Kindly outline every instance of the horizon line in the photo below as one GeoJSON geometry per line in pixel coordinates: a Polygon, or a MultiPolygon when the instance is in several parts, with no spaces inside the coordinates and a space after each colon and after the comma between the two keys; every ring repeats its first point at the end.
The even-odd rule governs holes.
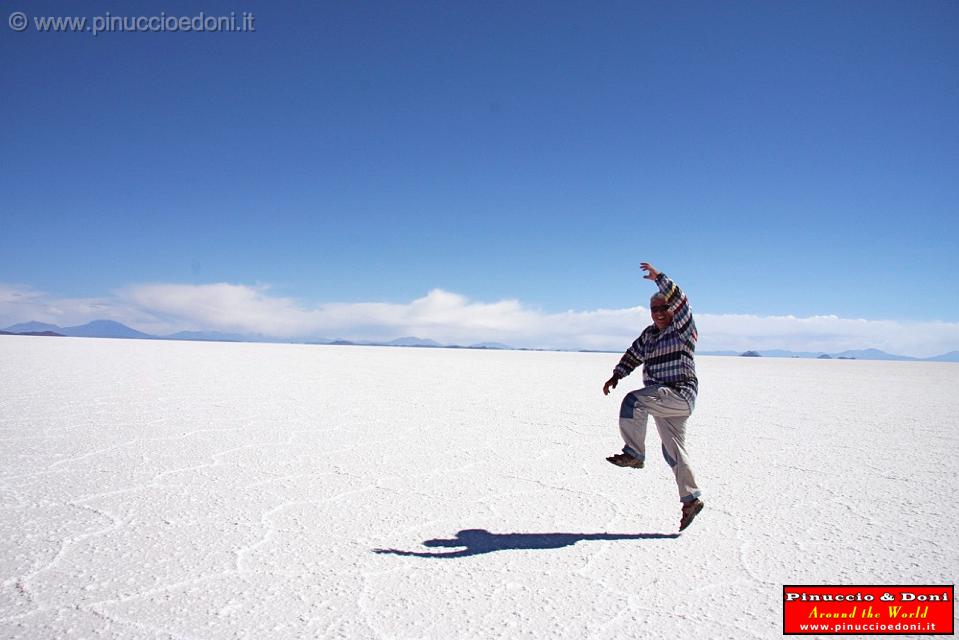
{"type": "MultiPolygon", "coordinates": [[[[11,324],[26,320],[59,327],[74,326],[106,318],[152,335],[171,335],[182,331],[213,332],[273,341],[318,341],[389,342],[397,336],[426,336],[441,344],[465,345],[488,342],[556,350],[621,351],[650,323],[646,306],[547,312],[514,298],[487,302],[437,288],[405,303],[352,302],[312,305],[296,299],[272,295],[265,287],[223,284],[131,286],[100,298],[59,298],[25,286],[0,284],[0,319],[11,324]]],[[[873,320],[826,315],[799,317],[791,315],[713,314],[695,311],[700,338],[697,345],[701,352],[781,349],[796,352],[837,353],[867,346],[892,354],[916,354],[908,357],[931,358],[957,350],[959,343],[959,322],[904,320],[873,320]]]]}
{"type": "MultiPolygon", "coordinates": [[[[28,337],[64,337],[110,339],[128,339],[267,344],[298,344],[324,346],[363,346],[489,350],[536,351],[595,353],[620,353],[625,350],[578,347],[569,348],[513,345],[491,340],[465,343],[445,342],[413,335],[402,336],[387,340],[308,337],[281,337],[264,334],[236,333],[230,338],[230,332],[211,330],[187,330],[166,334],[153,334],[141,331],[127,324],[107,318],[90,320],[82,325],[64,326],[36,321],[19,322],[0,329],[3,335],[14,335],[28,337]],[[47,331],[10,331],[23,325],[39,325],[61,330],[82,329],[89,326],[104,323],[111,324],[141,335],[70,335],[47,331]],[[182,334],[208,334],[200,337],[187,337],[182,334]],[[405,344],[399,341],[410,341],[405,344]]],[[[875,347],[866,347],[839,351],[809,350],[800,351],[782,348],[761,348],[741,350],[729,348],[715,348],[699,351],[696,355],[728,357],[778,357],[812,359],[827,357],[837,359],[863,359],[848,355],[872,351],[883,357],[869,359],[896,361],[953,361],[936,359],[959,354],[959,350],[948,351],[932,356],[924,357],[891,353],[875,347]],[[777,352],[777,355],[767,355],[762,352],[777,352]]]]}

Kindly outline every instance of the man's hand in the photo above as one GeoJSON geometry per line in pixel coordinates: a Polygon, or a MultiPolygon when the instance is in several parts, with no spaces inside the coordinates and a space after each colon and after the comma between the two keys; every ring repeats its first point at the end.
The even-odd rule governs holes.
{"type": "Polygon", "coordinates": [[[604,385],[603,390],[604,395],[609,395],[610,389],[614,389],[617,385],[619,378],[614,374],[610,379],[606,381],[604,385]]]}
{"type": "Polygon", "coordinates": [[[658,276],[660,272],[657,271],[650,263],[642,262],[640,266],[647,273],[643,278],[655,281],[658,276]]]}

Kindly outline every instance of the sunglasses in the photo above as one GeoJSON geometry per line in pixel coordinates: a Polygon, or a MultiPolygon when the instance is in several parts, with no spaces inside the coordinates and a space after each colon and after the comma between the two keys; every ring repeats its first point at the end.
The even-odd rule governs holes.
{"type": "Polygon", "coordinates": [[[668,305],[651,305],[649,309],[653,312],[664,312],[668,311],[668,305]]]}

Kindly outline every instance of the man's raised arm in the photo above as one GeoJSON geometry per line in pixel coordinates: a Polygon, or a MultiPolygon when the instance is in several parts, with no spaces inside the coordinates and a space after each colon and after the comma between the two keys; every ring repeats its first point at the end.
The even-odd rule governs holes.
{"type": "Polygon", "coordinates": [[[686,294],[667,276],[648,263],[641,263],[641,268],[648,272],[644,278],[655,282],[661,293],[665,296],[668,307],[673,317],[673,323],[680,334],[696,339],[696,329],[686,294]]]}

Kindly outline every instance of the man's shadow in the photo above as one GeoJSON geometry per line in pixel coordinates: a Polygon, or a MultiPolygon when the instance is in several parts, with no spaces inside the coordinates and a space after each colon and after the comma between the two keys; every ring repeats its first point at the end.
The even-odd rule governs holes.
{"type": "Polygon", "coordinates": [[[622,534],[600,533],[515,533],[495,534],[483,529],[469,529],[459,531],[453,539],[430,539],[421,543],[427,547],[464,548],[448,552],[422,552],[393,549],[374,549],[374,553],[427,558],[458,558],[504,550],[545,549],[555,549],[573,545],[580,541],[589,540],[640,540],[673,539],[680,537],[678,533],[667,534],[655,533],[622,534]]]}

